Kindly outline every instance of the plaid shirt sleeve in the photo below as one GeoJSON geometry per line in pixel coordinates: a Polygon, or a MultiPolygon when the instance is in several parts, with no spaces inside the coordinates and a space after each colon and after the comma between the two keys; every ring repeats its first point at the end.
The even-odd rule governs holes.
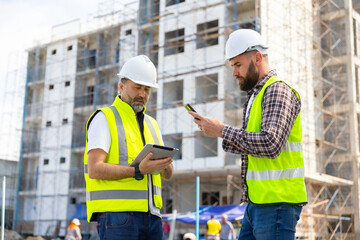
{"type": "Polygon", "coordinates": [[[223,141],[222,146],[224,151],[234,153],[241,153],[258,157],[275,158],[280,154],[282,148],[285,144],[289,135],[295,120],[301,109],[301,104],[296,95],[292,90],[292,89],[282,82],[278,82],[270,85],[265,91],[263,101],[263,111],[261,119],[261,132],[247,132],[246,129],[247,121],[245,121],[243,128],[239,129],[229,126],[225,126],[222,131],[223,135],[223,141]]]}

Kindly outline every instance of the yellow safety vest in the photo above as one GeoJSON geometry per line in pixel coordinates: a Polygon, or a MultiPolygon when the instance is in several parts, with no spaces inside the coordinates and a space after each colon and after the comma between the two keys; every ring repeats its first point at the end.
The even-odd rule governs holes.
{"type": "MultiPolygon", "coordinates": [[[[89,222],[95,220],[92,219],[93,213],[102,212],[120,212],[129,211],[148,212],[148,175],[144,175],[144,180],[137,180],[133,177],[116,180],[110,180],[90,179],[88,175],[87,164],[88,164],[87,145],[88,143],[86,138],[86,144],[84,156],[84,175],[86,183],[86,193],[87,219],[89,222]]],[[[108,123],[111,137],[111,145],[108,153],[105,162],[111,164],[129,166],[133,160],[141,150],[143,148],[143,144],[135,113],[131,106],[121,100],[120,97],[116,97],[114,103],[109,107],[101,108],[94,112],[87,122],[86,129],[86,136],[88,127],[92,119],[98,111],[102,111],[105,115],[108,123]]],[[[156,120],[145,114],[144,119],[144,135],[146,143],[162,144],[160,133],[156,120]]],[[[152,174],[153,192],[154,205],[161,209],[162,205],[161,188],[161,178],[160,174],[152,174]]]]}
{"type": "MultiPolygon", "coordinates": [[[[300,113],[299,113],[294,123],[287,141],[280,154],[277,158],[273,159],[264,158],[248,155],[248,168],[246,176],[246,182],[248,189],[249,200],[253,203],[258,204],[281,203],[307,203],[307,198],[304,178],[305,174],[302,147],[302,129],[300,113]]],[[[262,105],[265,90],[269,85],[280,81],[275,75],[268,80],[254,100],[252,104],[249,116],[247,130],[249,132],[261,132],[261,127],[262,105]]],[[[290,87],[295,93],[300,101],[298,93],[290,87]]]]}

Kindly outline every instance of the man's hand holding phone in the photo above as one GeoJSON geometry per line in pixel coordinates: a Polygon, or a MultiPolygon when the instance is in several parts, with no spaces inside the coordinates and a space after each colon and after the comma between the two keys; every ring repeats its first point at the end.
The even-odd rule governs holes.
{"type": "Polygon", "coordinates": [[[200,130],[202,130],[206,136],[213,137],[222,137],[222,129],[224,128],[224,124],[222,122],[215,118],[211,118],[205,117],[199,114],[188,104],[184,107],[188,110],[188,113],[194,117],[194,123],[195,123],[199,126],[200,130]]]}
{"type": "MultiPolygon", "coordinates": [[[[196,113],[196,112],[193,107],[189,104],[186,104],[185,107],[189,112],[189,113],[192,112],[196,113]]],[[[199,118],[195,117],[193,117],[197,120],[201,120],[199,118]]]]}

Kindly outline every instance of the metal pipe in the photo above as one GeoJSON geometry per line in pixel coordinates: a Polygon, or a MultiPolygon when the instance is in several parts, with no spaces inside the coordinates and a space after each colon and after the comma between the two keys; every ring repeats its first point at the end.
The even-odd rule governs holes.
{"type": "Polygon", "coordinates": [[[196,178],[196,239],[199,239],[199,204],[200,188],[200,178],[198,175],[196,178]]]}
{"type": "Polygon", "coordinates": [[[173,215],[170,229],[169,240],[173,240],[174,239],[175,231],[175,225],[176,221],[177,211],[175,208],[173,211],[173,215]]]}
{"type": "Polygon", "coordinates": [[[2,229],[1,236],[1,240],[4,240],[5,224],[5,207],[6,191],[6,176],[3,176],[3,188],[2,199],[3,197],[2,202],[2,216],[1,231],[2,229]]]}
{"type": "MultiPolygon", "coordinates": [[[[237,22],[237,5],[236,0],[232,0],[233,6],[233,21],[236,22],[237,22]]],[[[239,27],[236,23],[235,28],[235,30],[239,29],[239,27]]]]}

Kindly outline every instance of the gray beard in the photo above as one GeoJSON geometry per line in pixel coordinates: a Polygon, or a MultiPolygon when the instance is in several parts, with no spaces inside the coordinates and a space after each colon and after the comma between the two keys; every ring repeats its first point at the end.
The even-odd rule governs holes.
{"type": "Polygon", "coordinates": [[[144,105],[131,103],[130,105],[136,113],[140,112],[144,109],[144,105]]]}
{"type": "Polygon", "coordinates": [[[135,98],[134,100],[133,98],[131,102],[125,101],[126,100],[122,98],[121,95],[119,95],[122,100],[131,106],[135,113],[137,113],[143,111],[145,104],[137,104],[133,103],[135,102],[135,98]]]}

